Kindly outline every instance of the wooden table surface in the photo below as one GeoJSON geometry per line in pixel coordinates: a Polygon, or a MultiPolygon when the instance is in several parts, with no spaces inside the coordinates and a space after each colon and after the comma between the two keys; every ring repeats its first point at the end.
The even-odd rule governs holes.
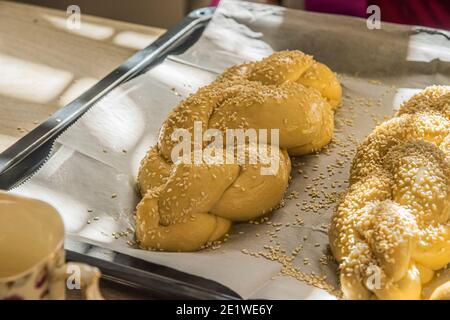
{"type": "MultiPolygon", "coordinates": [[[[165,31],[161,29],[133,24],[85,15],[81,14],[81,29],[72,31],[66,27],[66,12],[4,1],[0,1],[0,152],[8,147],[54,112],[75,98],[110,72],[136,51],[148,45],[165,31]]],[[[148,298],[138,293],[112,284],[102,283],[102,291],[106,298],[124,299],[131,298],[148,298]]],[[[69,298],[76,298],[78,294],[69,292],[69,298]]]]}
{"type": "Polygon", "coordinates": [[[137,50],[146,46],[164,32],[162,29],[133,24],[85,15],[81,15],[81,30],[71,30],[66,27],[66,12],[4,1],[0,1],[0,152],[9,146],[39,123],[43,121],[52,113],[72,100],[111,71],[137,50]]]}

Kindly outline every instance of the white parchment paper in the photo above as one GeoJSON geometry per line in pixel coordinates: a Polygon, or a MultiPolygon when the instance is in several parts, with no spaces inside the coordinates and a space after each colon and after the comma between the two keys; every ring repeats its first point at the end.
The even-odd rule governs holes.
{"type": "Polygon", "coordinates": [[[159,66],[114,90],[57,139],[52,156],[38,173],[12,192],[45,200],[55,206],[63,217],[68,238],[95,244],[219,282],[235,291],[244,298],[335,299],[329,292],[318,288],[325,283],[331,288],[338,287],[336,265],[329,256],[327,229],[337,196],[346,188],[349,164],[356,144],[387,116],[391,116],[402,101],[429,84],[450,84],[449,42],[447,33],[430,34],[410,27],[384,23],[381,30],[368,30],[364,19],[287,10],[277,7],[223,0],[221,6],[199,41],[183,55],[169,58],[159,66]],[[344,92],[343,106],[336,113],[334,142],[319,154],[294,159],[293,177],[283,206],[271,215],[268,223],[236,225],[228,241],[219,248],[193,253],[164,253],[143,251],[129,244],[133,239],[133,211],[139,199],[135,189],[135,179],[140,161],[149,147],[155,144],[159,127],[171,109],[183,98],[211,80],[226,67],[249,60],[260,59],[274,50],[298,49],[310,54],[340,74],[344,92]],[[286,262],[282,257],[292,257],[292,262],[286,262]]]}

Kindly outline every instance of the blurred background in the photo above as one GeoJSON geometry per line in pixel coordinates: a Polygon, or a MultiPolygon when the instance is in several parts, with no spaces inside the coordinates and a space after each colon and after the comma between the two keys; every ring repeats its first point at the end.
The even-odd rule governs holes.
{"type": "MultiPolygon", "coordinates": [[[[450,29],[450,0],[354,0],[350,1],[346,0],[249,0],[255,2],[280,5],[291,8],[322,12],[350,15],[362,17],[367,17],[366,8],[373,3],[381,8],[381,18],[385,21],[408,24],[414,24],[446,29],[450,29]]],[[[83,13],[129,22],[165,28],[172,26],[185,16],[188,12],[196,8],[218,4],[220,0],[135,0],[129,1],[115,0],[17,0],[17,1],[65,10],[70,5],[75,4],[81,7],[83,13]]]]}
{"type": "Polygon", "coordinates": [[[116,0],[23,0],[16,1],[64,10],[70,5],[78,5],[81,9],[82,13],[134,23],[165,28],[172,26],[181,20],[188,12],[197,7],[207,6],[212,2],[209,0],[134,0],[130,1],[116,0]]]}

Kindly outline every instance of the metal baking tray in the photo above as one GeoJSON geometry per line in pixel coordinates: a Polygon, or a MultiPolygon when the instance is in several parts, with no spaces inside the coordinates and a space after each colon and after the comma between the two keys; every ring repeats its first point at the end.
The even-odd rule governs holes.
{"type": "MultiPolygon", "coordinates": [[[[182,53],[196,42],[213,16],[215,9],[210,7],[194,10],[178,24],[169,30],[147,47],[139,51],[95,85],[73,101],[61,109],[2,153],[0,155],[0,189],[9,190],[19,185],[25,181],[37,170],[41,167],[49,156],[54,140],[77,120],[91,107],[108,93],[119,85],[143,73],[162,62],[169,55],[176,55],[182,53]]],[[[168,267],[152,263],[107,249],[84,243],[72,241],[66,241],[65,247],[68,260],[84,262],[99,267],[102,272],[102,277],[106,280],[147,293],[148,297],[159,299],[163,298],[178,299],[240,299],[238,295],[228,288],[214,281],[184,273],[168,267]]]]}

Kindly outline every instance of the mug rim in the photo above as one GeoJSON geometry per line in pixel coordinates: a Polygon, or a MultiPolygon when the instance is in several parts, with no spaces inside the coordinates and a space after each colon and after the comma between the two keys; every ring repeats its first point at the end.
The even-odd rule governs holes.
{"type": "Polygon", "coordinates": [[[15,274],[3,277],[0,276],[0,285],[10,282],[23,277],[30,273],[37,268],[41,266],[51,259],[59,250],[64,250],[65,232],[65,227],[61,216],[58,210],[52,205],[42,200],[36,198],[28,197],[5,191],[0,190],[0,199],[1,201],[5,195],[7,200],[18,201],[24,201],[29,202],[31,201],[40,203],[41,205],[48,206],[48,208],[52,209],[52,213],[56,218],[61,228],[58,232],[61,232],[59,241],[57,241],[52,250],[44,255],[34,263],[24,270],[15,274]]]}
{"type": "Polygon", "coordinates": [[[0,285],[10,282],[23,277],[45,264],[48,260],[60,250],[62,249],[64,250],[63,246],[64,244],[64,239],[61,239],[60,241],[53,251],[49,253],[37,262],[27,269],[19,273],[6,277],[0,277],[0,285]]]}

